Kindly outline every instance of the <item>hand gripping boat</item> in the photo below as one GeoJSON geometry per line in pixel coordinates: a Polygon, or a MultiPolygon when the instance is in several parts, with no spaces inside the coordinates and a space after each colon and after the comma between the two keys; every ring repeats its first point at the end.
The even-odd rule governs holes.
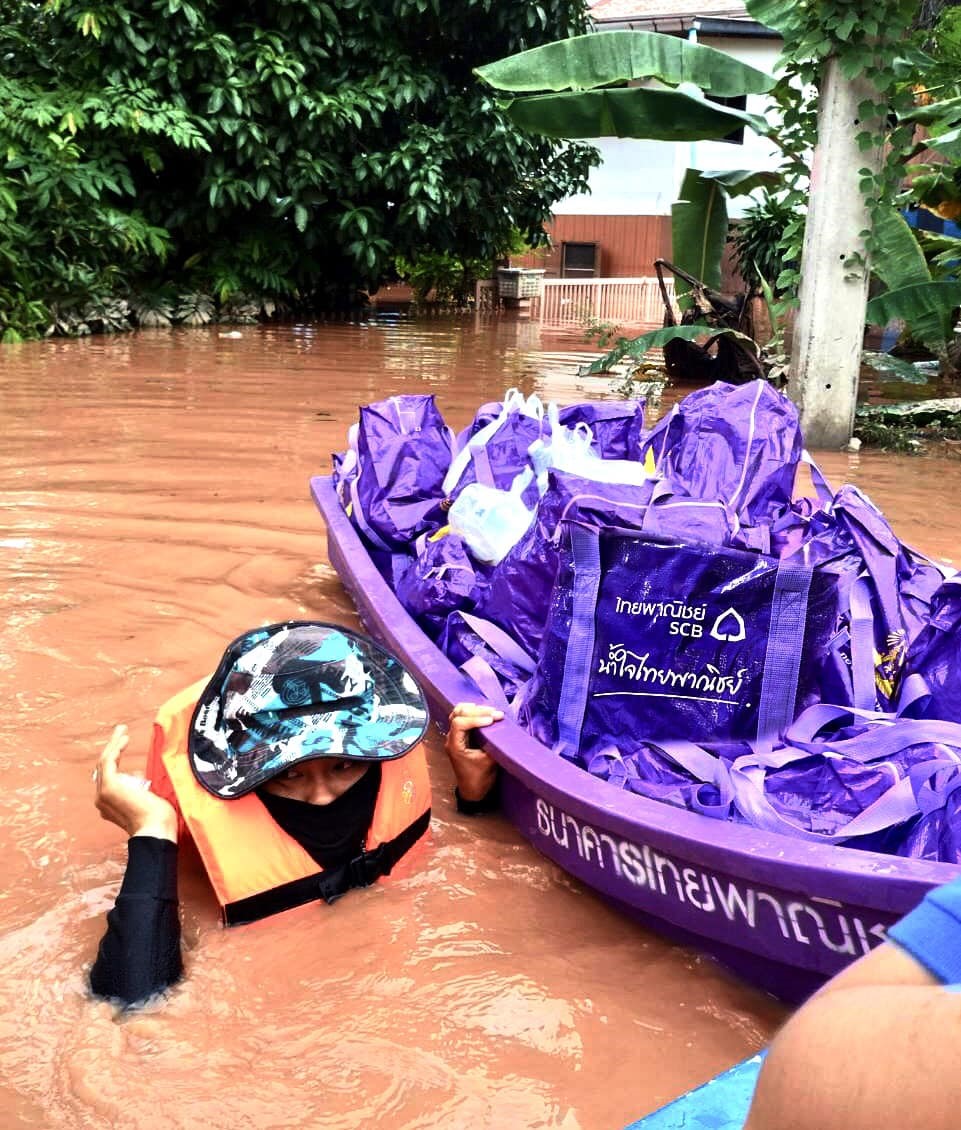
{"type": "MultiPolygon", "coordinates": [[[[819,844],[713,819],[622,791],[562,760],[509,719],[483,730],[484,746],[501,767],[503,813],[535,848],[603,896],[618,909],[660,933],[712,955],[749,982],[787,1001],[800,1001],[841,968],[883,942],[888,927],[917,904],[928,889],[959,875],[961,867],[819,844]]],[[[311,480],[312,494],[327,524],[329,559],[353,599],[365,628],[401,658],[423,686],[436,721],[443,721],[456,701],[478,701],[478,691],[419,628],[378,573],[326,476],[311,480]]]]}

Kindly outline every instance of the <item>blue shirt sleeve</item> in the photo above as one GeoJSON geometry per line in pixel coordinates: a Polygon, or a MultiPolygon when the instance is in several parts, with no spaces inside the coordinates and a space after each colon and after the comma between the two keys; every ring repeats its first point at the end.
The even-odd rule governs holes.
{"type": "Polygon", "coordinates": [[[889,938],[910,955],[943,983],[948,984],[961,982],[961,878],[929,892],[918,906],[888,931],[889,938]]]}

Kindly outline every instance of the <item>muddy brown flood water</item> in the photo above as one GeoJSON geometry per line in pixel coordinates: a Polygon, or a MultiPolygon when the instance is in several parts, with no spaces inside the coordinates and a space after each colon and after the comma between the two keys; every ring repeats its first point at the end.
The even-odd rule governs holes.
{"type": "MultiPolygon", "coordinates": [[[[326,560],[323,526],[307,494],[308,476],[326,470],[360,404],[401,391],[432,390],[455,427],[511,384],[561,399],[605,394],[607,383],[578,384],[567,367],[541,354],[582,348],[576,337],[556,338],[528,323],[384,323],[243,330],[239,341],[207,329],[6,348],[0,358],[0,599],[3,613],[0,640],[0,813],[5,880],[0,905],[0,1127],[242,1130],[492,1128],[616,1129],[760,1047],[784,1013],[778,1004],[740,985],[691,951],[673,946],[620,917],[538,855],[497,817],[465,818],[452,809],[450,773],[436,737],[430,742],[436,790],[432,841],[401,880],[352,895],[333,908],[311,906],[250,927],[222,930],[205,880],[188,860],[181,877],[188,976],[161,1009],[121,1019],[85,994],[85,977],[121,877],[125,855],[121,833],[100,820],[91,804],[91,764],[115,722],[127,722],[132,738],[126,767],[140,770],[156,705],[215,666],[225,642],[249,626],[295,616],[355,623],[353,610],[326,560]]],[[[881,503],[904,538],[941,558],[961,560],[956,520],[961,461],[866,456],[825,458],[830,475],[853,478],[881,503]]]]}

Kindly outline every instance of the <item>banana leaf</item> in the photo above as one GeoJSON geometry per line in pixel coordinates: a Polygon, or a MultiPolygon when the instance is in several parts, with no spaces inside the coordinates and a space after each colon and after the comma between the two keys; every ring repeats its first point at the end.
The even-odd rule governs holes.
{"type": "Polygon", "coordinates": [[[935,233],[921,230],[917,233],[919,242],[928,261],[939,269],[936,273],[943,273],[957,275],[961,269],[961,238],[940,233],[935,233]]]}
{"type": "Polygon", "coordinates": [[[690,83],[721,97],[767,92],[774,86],[774,78],[715,49],[670,36],[642,31],[614,31],[600,34],[593,33],[541,46],[475,69],[475,74],[498,90],[516,92],[586,90],[642,78],[655,78],[671,86],[690,83]]]}
{"type": "MultiPolygon", "coordinates": [[[[677,201],[672,206],[672,255],[674,263],[712,289],[719,289],[721,284],[721,262],[728,231],[728,218],[725,191],[718,180],[705,178],[698,170],[688,169],[685,174],[677,201]]],[[[681,278],[676,278],[677,295],[685,294],[690,286],[681,278]]]]}
{"type": "Polygon", "coordinates": [[[765,26],[781,33],[785,38],[789,38],[791,34],[799,31],[807,17],[803,5],[796,0],[745,0],[745,6],[752,17],[765,26]]]}
{"type": "Polygon", "coordinates": [[[937,123],[952,123],[961,118],[961,97],[955,97],[916,106],[898,115],[900,121],[926,125],[931,125],[937,123]]]}
{"type": "Polygon", "coordinates": [[[700,172],[701,179],[714,181],[721,185],[729,196],[747,195],[759,188],[773,188],[783,184],[783,175],[779,172],[767,170],[706,170],[700,172]]]}
{"type": "Polygon", "coordinates": [[[675,141],[688,141],[722,137],[746,124],[760,134],[766,134],[770,128],[764,118],[708,101],[695,86],[666,90],[639,87],[634,88],[540,95],[506,101],[500,104],[514,124],[531,132],[557,138],[589,138],[610,136],[675,141]]]}
{"type": "Polygon", "coordinates": [[[903,216],[893,207],[881,213],[875,224],[875,235],[879,251],[874,255],[871,265],[873,271],[891,292],[905,287],[932,282],[932,276],[923,252],[917,238],[903,216]]]}
{"type": "Polygon", "coordinates": [[[866,317],[869,322],[883,326],[894,320],[901,320],[907,323],[913,334],[935,353],[943,350],[951,337],[954,311],[961,303],[961,280],[940,280],[914,284],[886,292],[872,299],[867,305],[866,317]]]}
{"type": "Polygon", "coordinates": [[[923,385],[929,383],[930,374],[924,370],[917,367],[911,362],[884,353],[866,352],[862,353],[862,361],[880,374],[881,381],[896,381],[900,383],[917,384],[923,385]]]}

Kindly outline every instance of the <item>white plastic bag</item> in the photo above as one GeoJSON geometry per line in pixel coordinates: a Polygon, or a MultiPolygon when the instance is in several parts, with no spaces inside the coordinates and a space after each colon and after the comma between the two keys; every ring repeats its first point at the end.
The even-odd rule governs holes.
{"type": "Polygon", "coordinates": [[[592,448],[593,435],[587,424],[579,423],[573,429],[560,424],[558,406],[552,402],[547,408],[550,427],[549,438],[535,441],[528,450],[531,460],[536,471],[539,491],[543,494],[547,484],[547,470],[551,467],[597,482],[637,485],[642,484],[651,476],[643,463],[630,460],[604,459],[592,448]]]}
{"type": "Polygon", "coordinates": [[[533,478],[533,471],[527,469],[516,477],[509,491],[500,490],[477,482],[466,485],[451,506],[447,516],[451,530],[462,538],[477,561],[498,564],[528,530],[534,515],[524,504],[522,494],[533,478]]]}

